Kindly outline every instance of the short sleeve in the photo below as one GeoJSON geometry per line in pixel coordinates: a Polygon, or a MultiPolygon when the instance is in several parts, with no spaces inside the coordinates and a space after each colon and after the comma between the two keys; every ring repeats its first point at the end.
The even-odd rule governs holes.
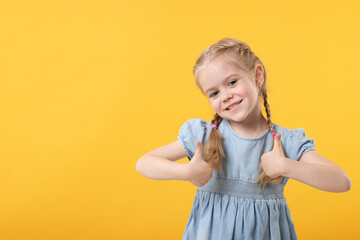
{"type": "Polygon", "coordinates": [[[181,127],[177,138],[179,140],[180,140],[184,148],[188,155],[188,159],[191,160],[195,153],[196,149],[196,141],[200,141],[204,146],[205,140],[207,125],[207,124],[203,119],[197,118],[186,121],[181,127]]]}
{"type": "Polygon", "coordinates": [[[288,157],[294,160],[298,161],[303,154],[311,150],[316,150],[315,147],[315,140],[307,137],[303,128],[296,128],[290,132],[289,139],[288,157]]]}

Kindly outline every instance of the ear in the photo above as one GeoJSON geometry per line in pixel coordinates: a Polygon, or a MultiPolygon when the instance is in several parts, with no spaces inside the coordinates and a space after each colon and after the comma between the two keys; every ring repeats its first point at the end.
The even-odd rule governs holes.
{"type": "Polygon", "coordinates": [[[262,86],[264,82],[264,69],[261,64],[257,64],[254,69],[255,79],[256,85],[258,88],[261,84],[262,86]]]}

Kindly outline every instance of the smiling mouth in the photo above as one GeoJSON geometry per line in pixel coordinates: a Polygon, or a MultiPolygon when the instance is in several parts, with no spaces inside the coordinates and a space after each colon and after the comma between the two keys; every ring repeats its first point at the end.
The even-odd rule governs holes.
{"type": "Polygon", "coordinates": [[[230,107],[225,109],[226,111],[230,111],[236,108],[240,105],[243,100],[240,101],[234,104],[230,107]]]}

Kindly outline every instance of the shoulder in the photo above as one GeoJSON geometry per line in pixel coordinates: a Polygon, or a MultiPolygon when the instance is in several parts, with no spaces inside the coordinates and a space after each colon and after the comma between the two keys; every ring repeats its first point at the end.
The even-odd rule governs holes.
{"type": "Polygon", "coordinates": [[[284,150],[286,157],[295,160],[299,160],[299,159],[302,155],[308,151],[313,150],[315,150],[315,140],[311,138],[308,137],[305,132],[304,128],[300,128],[300,127],[292,129],[280,126],[281,125],[275,125],[275,131],[281,133],[281,140],[284,150]]]}
{"type": "Polygon", "coordinates": [[[210,122],[211,121],[207,122],[206,121],[200,118],[194,118],[184,122],[180,128],[177,139],[181,141],[184,147],[184,148],[188,154],[190,159],[192,158],[195,152],[196,148],[196,141],[201,141],[204,145],[208,136],[207,132],[209,132],[210,122]]]}
{"type": "Polygon", "coordinates": [[[197,133],[202,132],[200,133],[206,132],[206,130],[210,122],[206,122],[206,121],[200,118],[194,118],[184,122],[180,128],[179,132],[180,136],[182,134],[197,133]]]}
{"type": "Polygon", "coordinates": [[[300,138],[305,137],[306,137],[306,134],[304,128],[300,128],[300,127],[292,129],[285,127],[279,125],[274,123],[274,128],[276,133],[281,133],[281,139],[286,140],[286,142],[294,141],[300,138]]]}

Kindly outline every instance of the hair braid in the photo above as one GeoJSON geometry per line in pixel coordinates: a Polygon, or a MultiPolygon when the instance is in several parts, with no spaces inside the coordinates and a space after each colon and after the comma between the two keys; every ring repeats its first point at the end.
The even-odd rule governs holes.
{"type": "MultiPolygon", "coordinates": [[[[255,178],[260,182],[261,185],[262,191],[268,182],[269,183],[275,184],[280,182],[283,178],[282,176],[279,176],[275,178],[272,178],[266,175],[262,167],[260,169],[259,177],[255,178]]],[[[261,93],[263,97],[264,105],[267,116],[267,118],[266,120],[268,125],[271,132],[271,133],[275,133],[275,128],[274,130],[273,124],[271,120],[271,116],[270,107],[268,103],[267,90],[264,88],[261,89],[261,93]]],[[[274,147],[274,140],[275,142],[274,138],[273,141],[271,149],[275,148],[274,147]]],[[[283,146],[280,141],[280,143],[281,147],[284,153],[283,146]]]]}
{"type": "MultiPolygon", "coordinates": [[[[221,161],[225,155],[223,149],[221,141],[222,134],[217,130],[217,126],[216,128],[211,128],[211,130],[209,138],[206,142],[204,148],[204,160],[205,162],[213,164],[216,169],[221,173],[223,172],[222,165],[222,161],[221,161]]],[[[216,113],[213,118],[210,125],[214,125],[218,126],[223,119],[216,113]]]]}
{"type": "Polygon", "coordinates": [[[266,120],[272,134],[273,133],[275,132],[274,126],[273,128],[273,124],[271,120],[271,116],[270,107],[268,103],[267,95],[267,91],[265,90],[262,91],[262,92],[264,104],[265,110],[267,115],[267,119],[266,120]]]}

